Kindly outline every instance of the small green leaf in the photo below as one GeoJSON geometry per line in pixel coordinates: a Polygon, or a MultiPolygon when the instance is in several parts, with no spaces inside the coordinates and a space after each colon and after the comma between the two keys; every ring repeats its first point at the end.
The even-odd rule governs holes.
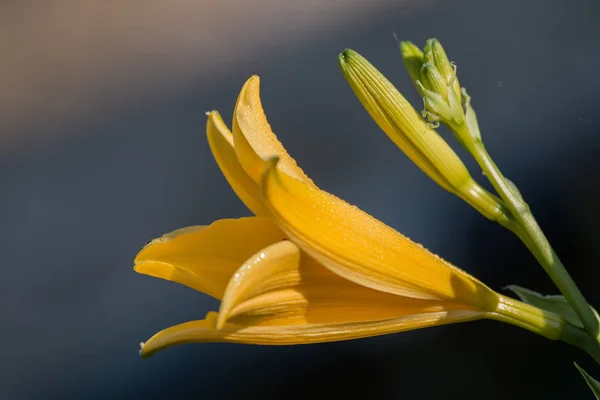
{"type": "Polygon", "coordinates": [[[574,363],[575,366],[579,371],[594,394],[597,400],[600,400],[600,382],[599,382],[592,377],[583,369],[576,363],[574,363]]]}
{"type": "Polygon", "coordinates": [[[557,314],[561,316],[570,324],[583,329],[583,325],[577,315],[564,296],[560,295],[543,295],[525,288],[515,285],[510,285],[505,288],[513,292],[524,302],[557,314]]]}

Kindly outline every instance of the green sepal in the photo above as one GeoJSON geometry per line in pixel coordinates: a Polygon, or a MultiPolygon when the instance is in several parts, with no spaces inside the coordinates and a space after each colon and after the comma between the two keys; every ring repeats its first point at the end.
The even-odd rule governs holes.
{"type": "Polygon", "coordinates": [[[464,122],[465,118],[465,114],[463,109],[460,103],[460,99],[456,95],[456,91],[455,93],[450,86],[447,90],[448,97],[448,101],[449,105],[452,115],[453,122],[460,125],[464,122]]]}
{"type": "Polygon", "coordinates": [[[597,400],[600,400],[600,382],[599,382],[592,377],[582,368],[576,363],[574,363],[575,366],[581,374],[585,380],[591,390],[594,394],[597,400]]]}
{"type": "Polygon", "coordinates": [[[430,122],[436,122],[440,120],[448,120],[452,118],[452,113],[448,103],[444,100],[442,96],[435,92],[426,89],[420,81],[417,81],[417,85],[421,90],[424,96],[423,98],[425,109],[421,113],[424,118],[427,117],[430,122]]]}
{"type": "Polygon", "coordinates": [[[477,141],[481,141],[481,135],[476,115],[474,110],[471,105],[471,98],[468,94],[464,88],[462,90],[462,95],[465,102],[464,106],[465,108],[465,122],[468,129],[468,133],[470,137],[477,141]]]}

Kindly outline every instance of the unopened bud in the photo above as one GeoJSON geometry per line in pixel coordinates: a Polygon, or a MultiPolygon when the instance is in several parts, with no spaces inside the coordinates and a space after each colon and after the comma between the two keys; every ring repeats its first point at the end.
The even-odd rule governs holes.
{"type": "Polygon", "coordinates": [[[448,99],[448,86],[444,78],[440,72],[435,65],[429,62],[427,62],[422,66],[421,71],[422,81],[421,81],[425,88],[438,94],[443,97],[444,101],[448,99]]]}
{"type": "MultiPolygon", "coordinates": [[[[430,126],[390,82],[369,62],[353,50],[347,49],[339,57],[340,66],[348,82],[359,100],[379,126],[405,154],[439,185],[462,198],[487,217],[493,220],[506,221],[509,217],[501,201],[476,183],[459,157],[440,135],[430,126]]],[[[432,99],[436,98],[442,104],[448,104],[439,94],[424,88],[422,90],[430,93],[432,99]]]]}
{"type": "Polygon", "coordinates": [[[425,61],[424,55],[422,51],[415,45],[411,42],[407,41],[401,41],[400,44],[400,50],[404,65],[412,81],[416,86],[418,91],[422,96],[421,88],[415,83],[421,80],[421,69],[425,61]]]}
{"type": "Polygon", "coordinates": [[[411,42],[406,41],[400,42],[400,49],[404,65],[417,89],[424,100],[425,108],[423,115],[430,122],[443,122],[454,127],[463,123],[465,119],[465,113],[461,103],[461,96],[460,87],[456,75],[456,68],[449,60],[441,44],[435,39],[428,39],[423,52],[411,42]]]}
{"type": "Polygon", "coordinates": [[[427,62],[434,64],[444,78],[447,86],[451,86],[460,104],[461,95],[460,90],[460,85],[456,76],[456,68],[448,58],[445,51],[440,43],[437,39],[428,39],[424,49],[424,56],[427,62]]]}

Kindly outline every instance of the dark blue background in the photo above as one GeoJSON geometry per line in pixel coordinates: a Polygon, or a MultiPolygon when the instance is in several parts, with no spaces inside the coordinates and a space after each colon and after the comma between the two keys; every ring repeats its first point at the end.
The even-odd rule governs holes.
{"type": "MultiPolygon", "coordinates": [[[[1,322],[0,399],[333,398],[509,398],[592,398],[571,362],[576,360],[600,378],[600,370],[580,351],[504,324],[487,321],[448,326],[350,342],[292,347],[270,347],[210,344],[175,347],[145,361],[137,357],[138,344],[162,328],[201,317],[218,307],[217,302],[188,288],[133,273],[132,258],[149,239],[180,227],[249,214],[222,177],[205,141],[205,110],[217,109],[229,120],[240,87],[251,74],[261,75],[263,102],[273,129],[304,170],[322,187],[355,204],[497,289],[515,283],[550,294],[554,287],[514,235],[487,220],[430,181],[381,133],[355,98],[339,70],[336,55],[347,46],[359,51],[381,70],[419,109],[422,105],[404,71],[392,33],[420,44],[435,35],[459,67],[460,82],[471,93],[486,145],[504,173],[518,185],[558,253],[590,300],[598,306],[600,166],[600,3],[594,0],[466,0],[441,2],[377,2],[311,34],[311,24],[292,35],[274,30],[260,39],[219,30],[220,52],[213,52],[203,65],[213,66],[194,74],[186,64],[172,89],[169,78],[141,80],[151,64],[133,62],[128,70],[133,82],[122,99],[117,83],[95,92],[109,99],[95,108],[83,102],[81,115],[52,114],[33,124],[42,111],[35,109],[19,123],[5,124],[0,173],[1,322]],[[243,57],[231,57],[242,42],[243,57]]],[[[174,76],[170,58],[187,48],[155,48],[159,56],[149,57],[132,42],[128,59],[160,60],[174,76]]],[[[43,51],[43,30],[27,38],[13,37],[4,50],[10,55],[30,46],[43,51]]],[[[62,100],[60,81],[53,81],[52,91],[40,91],[42,105],[62,100]]],[[[267,20],[281,27],[296,16],[273,7],[267,20]]],[[[5,81],[28,87],[15,68],[4,76],[5,81]]],[[[67,27],[85,30],[86,20],[66,20],[67,27]]],[[[127,30],[114,32],[115,45],[127,38],[127,30]]],[[[228,11],[232,15],[246,12],[242,2],[228,11]]],[[[473,175],[482,183],[484,178],[469,160],[473,175]]],[[[1,103],[7,112],[16,97],[1,103]]],[[[41,75],[54,58],[38,67],[41,75]]],[[[188,50],[201,54],[202,44],[188,50]]]]}

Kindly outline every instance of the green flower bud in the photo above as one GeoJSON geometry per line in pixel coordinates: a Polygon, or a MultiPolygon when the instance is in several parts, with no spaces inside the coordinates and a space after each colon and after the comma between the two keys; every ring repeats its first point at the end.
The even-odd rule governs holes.
{"type": "Polygon", "coordinates": [[[421,69],[425,61],[424,55],[422,51],[415,45],[409,41],[401,41],[400,44],[400,50],[404,65],[411,79],[416,86],[419,93],[423,96],[420,86],[415,83],[421,80],[421,69]]]}
{"type": "Polygon", "coordinates": [[[450,124],[450,123],[461,124],[464,120],[464,111],[460,103],[460,101],[439,70],[435,65],[429,62],[425,62],[421,68],[422,86],[421,90],[427,111],[423,114],[428,116],[430,122],[441,121],[450,124]]]}
{"type": "MultiPolygon", "coordinates": [[[[388,136],[413,162],[442,187],[463,199],[488,218],[505,225],[510,223],[511,217],[507,212],[503,202],[476,183],[459,157],[440,135],[426,122],[402,95],[379,71],[357,52],[347,49],[339,56],[340,66],[348,83],[364,107],[379,126],[388,136]]],[[[439,117],[450,120],[454,117],[449,102],[438,93],[425,88],[418,79],[416,84],[421,86],[430,120],[439,117]]],[[[433,76],[439,73],[431,63],[433,76]]],[[[410,50],[410,43],[404,46],[406,50],[410,50]]]]}
{"type": "Polygon", "coordinates": [[[404,65],[417,89],[424,100],[425,110],[421,113],[431,122],[443,122],[449,125],[461,125],[465,119],[465,113],[461,103],[461,91],[456,75],[456,68],[449,60],[441,44],[435,39],[428,39],[423,52],[415,45],[408,41],[400,42],[400,50],[404,65]]]}
{"type": "Polygon", "coordinates": [[[428,39],[424,49],[424,55],[426,62],[429,62],[435,65],[446,81],[447,86],[452,86],[452,88],[460,104],[461,96],[460,85],[456,76],[456,68],[449,60],[440,42],[436,39],[428,39]]]}
{"type": "Polygon", "coordinates": [[[436,66],[433,63],[427,62],[422,65],[421,71],[421,82],[425,88],[438,94],[443,97],[444,101],[448,99],[448,85],[446,81],[436,66]]]}

